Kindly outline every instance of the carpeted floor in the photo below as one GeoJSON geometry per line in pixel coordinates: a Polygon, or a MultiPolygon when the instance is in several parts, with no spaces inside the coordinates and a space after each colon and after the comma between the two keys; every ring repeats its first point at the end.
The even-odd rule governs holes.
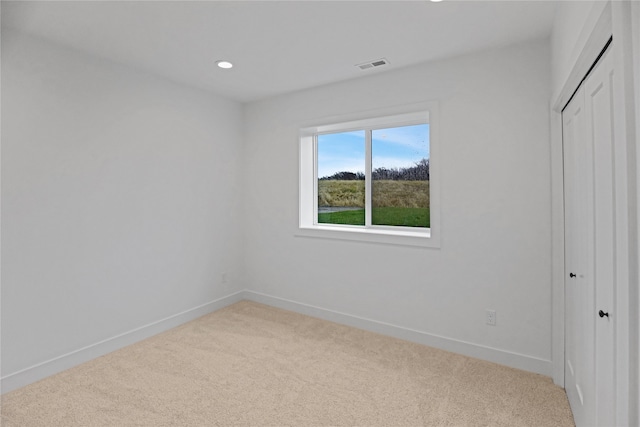
{"type": "Polygon", "coordinates": [[[2,396],[3,427],[60,426],[232,426],[236,425],[320,426],[573,426],[573,420],[564,391],[545,377],[250,302],[243,301],[159,335],[2,396]]]}

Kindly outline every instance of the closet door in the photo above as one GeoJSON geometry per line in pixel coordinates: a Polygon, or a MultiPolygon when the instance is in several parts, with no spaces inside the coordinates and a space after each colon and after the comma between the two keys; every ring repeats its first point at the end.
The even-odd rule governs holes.
{"type": "Polygon", "coordinates": [[[593,318],[594,296],[593,275],[589,273],[590,261],[593,257],[593,212],[590,208],[592,191],[592,169],[588,167],[592,162],[593,156],[586,141],[586,131],[584,87],[581,87],[563,113],[563,135],[565,170],[565,224],[566,272],[565,291],[566,295],[565,370],[565,389],[578,427],[594,424],[595,414],[594,343],[593,318]]]}
{"type": "Polygon", "coordinates": [[[615,425],[614,382],[615,377],[613,292],[616,278],[616,251],[614,143],[612,133],[612,117],[613,111],[612,92],[613,70],[611,57],[606,51],[563,112],[563,135],[565,171],[565,222],[566,276],[565,387],[577,426],[604,426],[615,425]]]}
{"type": "Polygon", "coordinates": [[[607,50],[585,82],[585,107],[587,130],[587,141],[593,154],[593,206],[593,255],[591,272],[594,281],[595,305],[592,309],[592,320],[595,336],[595,359],[596,425],[600,426],[615,425],[615,331],[614,289],[616,281],[616,250],[615,177],[613,126],[613,57],[607,50]]]}

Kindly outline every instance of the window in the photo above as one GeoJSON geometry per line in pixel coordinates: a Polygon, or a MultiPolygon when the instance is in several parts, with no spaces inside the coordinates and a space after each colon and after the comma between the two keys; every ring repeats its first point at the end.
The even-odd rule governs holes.
{"type": "Polygon", "coordinates": [[[438,246],[438,205],[437,178],[434,173],[435,133],[437,110],[432,103],[427,108],[417,112],[383,116],[310,127],[301,130],[300,147],[300,214],[299,235],[425,246],[438,246]]]}

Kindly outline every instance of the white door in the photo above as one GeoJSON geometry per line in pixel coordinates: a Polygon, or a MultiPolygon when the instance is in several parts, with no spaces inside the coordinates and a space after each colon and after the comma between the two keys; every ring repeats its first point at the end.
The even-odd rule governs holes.
{"type": "Polygon", "coordinates": [[[597,426],[615,426],[615,331],[614,291],[616,279],[616,222],[614,192],[615,173],[613,127],[613,55],[605,53],[585,83],[585,111],[589,127],[587,139],[593,148],[593,154],[594,234],[593,270],[595,286],[595,359],[596,421],[597,426]]]}
{"type": "Polygon", "coordinates": [[[613,75],[612,58],[606,51],[563,112],[563,137],[565,170],[566,312],[565,386],[577,426],[615,426],[614,383],[615,374],[614,355],[614,332],[613,291],[616,279],[614,174],[615,170],[612,131],[612,83],[613,75]]]}
{"type": "Polygon", "coordinates": [[[565,167],[566,263],[566,312],[565,387],[577,426],[591,425],[588,420],[594,420],[595,410],[595,382],[593,369],[594,353],[594,330],[592,325],[594,300],[593,287],[593,276],[588,273],[589,255],[593,220],[593,213],[588,208],[590,204],[588,198],[590,192],[587,184],[592,181],[589,175],[592,171],[588,166],[592,157],[589,151],[590,145],[586,143],[586,126],[584,100],[584,86],[582,86],[563,113],[563,136],[565,167]]]}

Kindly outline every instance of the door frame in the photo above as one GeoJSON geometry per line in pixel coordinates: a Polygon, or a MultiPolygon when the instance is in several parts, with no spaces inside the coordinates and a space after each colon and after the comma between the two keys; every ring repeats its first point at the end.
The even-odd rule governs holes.
{"type": "Polygon", "coordinates": [[[616,169],[615,174],[616,222],[619,227],[616,231],[616,268],[617,282],[614,290],[616,319],[615,330],[615,392],[616,424],[621,426],[638,423],[636,414],[638,410],[634,390],[638,388],[638,378],[630,379],[630,374],[638,372],[636,352],[630,348],[630,340],[635,343],[636,325],[630,328],[630,307],[638,297],[638,223],[636,190],[640,190],[636,182],[636,160],[635,125],[633,92],[625,89],[633,87],[633,59],[630,2],[595,2],[591,13],[576,44],[580,49],[572,69],[559,94],[554,94],[550,107],[552,207],[551,227],[552,239],[552,375],[555,383],[564,387],[565,352],[565,326],[564,191],[562,137],[562,116],[561,112],[590,69],[609,39],[613,36],[612,51],[616,79],[613,92],[616,111],[625,112],[615,116],[613,124],[614,129],[616,169]]]}

